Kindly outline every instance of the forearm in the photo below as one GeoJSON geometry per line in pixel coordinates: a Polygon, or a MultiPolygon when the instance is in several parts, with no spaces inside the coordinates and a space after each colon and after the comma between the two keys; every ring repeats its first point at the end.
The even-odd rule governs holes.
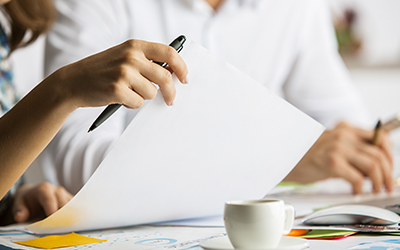
{"type": "Polygon", "coordinates": [[[165,101],[169,106],[173,102],[176,92],[172,76],[168,70],[149,61],[150,60],[166,62],[182,83],[186,82],[187,68],[183,60],[171,46],[136,40],[129,40],[121,44],[102,52],[61,68],[47,78],[22,100],[0,120],[0,197],[3,197],[6,192],[50,141],[61,127],[63,123],[71,112],[79,107],[98,107],[115,103],[120,103],[127,107],[136,109],[141,107],[145,99],[152,99],[157,93],[157,89],[152,83],[159,85],[165,101]]]}
{"type": "Polygon", "coordinates": [[[32,162],[40,153],[52,139],[68,116],[75,108],[72,102],[60,87],[59,78],[59,73],[55,73],[47,78],[35,88],[0,119],[0,198],[2,198],[18,179],[32,162]]]}

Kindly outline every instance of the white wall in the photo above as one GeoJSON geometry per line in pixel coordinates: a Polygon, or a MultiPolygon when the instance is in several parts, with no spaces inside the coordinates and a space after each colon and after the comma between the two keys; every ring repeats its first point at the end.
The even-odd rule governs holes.
{"type": "Polygon", "coordinates": [[[357,12],[359,14],[356,23],[356,29],[363,42],[363,47],[360,56],[361,61],[367,65],[381,65],[400,64],[400,0],[327,0],[333,11],[334,15],[340,15],[345,8],[354,8],[357,12]]]}

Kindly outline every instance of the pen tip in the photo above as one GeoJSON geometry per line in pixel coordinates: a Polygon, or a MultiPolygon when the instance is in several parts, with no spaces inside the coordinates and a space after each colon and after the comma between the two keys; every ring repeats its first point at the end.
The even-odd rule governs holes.
{"type": "Polygon", "coordinates": [[[381,120],[378,120],[377,125],[376,123],[376,128],[380,128],[381,126],[381,120]]]}
{"type": "Polygon", "coordinates": [[[96,129],[98,127],[94,124],[92,124],[89,129],[87,133],[88,133],[96,129]]]}

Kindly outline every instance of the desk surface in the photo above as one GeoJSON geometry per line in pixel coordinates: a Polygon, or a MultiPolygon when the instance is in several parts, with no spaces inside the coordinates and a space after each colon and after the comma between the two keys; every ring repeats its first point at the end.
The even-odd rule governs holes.
{"type": "MultiPolygon", "coordinates": [[[[147,249],[145,250],[154,249],[203,250],[197,245],[202,241],[218,237],[224,237],[225,233],[224,228],[218,227],[209,228],[207,227],[179,227],[142,226],[135,227],[95,231],[80,233],[84,235],[97,238],[107,239],[107,242],[90,245],[90,248],[94,250],[99,249],[147,249]]],[[[333,250],[348,249],[359,246],[355,249],[368,249],[373,243],[388,240],[392,240],[397,248],[393,249],[400,249],[400,238],[395,236],[366,237],[360,236],[354,236],[340,240],[308,240],[309,244],[311,250],[333,250]]],[[[0,233],[0,249],[38,249],[16,245],[13,241],[34,239],[36,237],[25,233],[0,233]],[[2,244],[12,248],[2,248],[2,244]]],[[[75,250],[88,249],[89,246],[76,246],[78,247],[62,248],[64,250],[74,249],[75,250]]],[[[374,248],[374,250],[392,249],[387,247],[374,248]]]]}
{"type": "MultiPolygon", "coordinates": [[[[198,245],[201,241],[226,235],[224,227],[207,227],[204,224],[203,227],[167,226],[140,226],[116,229],[100,230],[80,233],[83,235],[98,238],[107,239],[107,242],[90,245],[90,249],[161,249],[202,250],[198,245]]],[[[343,190],[336,189],[339,193],[330,192],[329,186],[332,185],[338,186],[336,182],[329,181],[324,183],[302,188],[284,188],[285,192],[278,192],[279,188],[273,196],[285,199],[287,203],[291,202],[296,207],[306,206],[311,207],[329,202],[329,204],[356,201],[366,201],[378,198],[384,199],[388,196],[384,194],[377,196],[371,194],[367,194],[359,196],[351,196],[344,185],[343,190]]],[[[391,243],[396,245],[396,249],[400,249],[400,237],[396,236],[381,236],[377,237],[359,236],[353,236],[339,240],[309,240],[310,249],[321,250],[329,250],[348,249],[359,246],[354,249],[368,249],[372,242],[388,240],[395,240],[391,243]]],[[[36,249],[17,245],[12,241],[23,240],[28,240],[37,237],[27,233],[21,232],[4,232],[0,227],[0,244],[11,247],[14,249],[36,249]]],[[[88,249],[88,245],[70,248],[63,248],[63,250],[73,249],[77,250],[84,249],[88,249]]],[[[376,248],[375,246],[374,250],[389,249],[384,247],[376,248]]],[[[400,195],[400,189],[395,192],[394,196],[400,195]]]]}

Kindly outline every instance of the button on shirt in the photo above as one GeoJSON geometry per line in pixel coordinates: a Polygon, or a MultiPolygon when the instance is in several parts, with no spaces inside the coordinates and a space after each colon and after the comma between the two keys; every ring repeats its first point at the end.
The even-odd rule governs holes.
{"type": "MultiPolygon", "coordinates": [[[[368,117],[361,100],[350,82],[349,76],[338,54],[329,10],[323,1],[307,0],[227,0],[215,11],[203,0],[58,0],[56,4],[59,13],[55,24],[47,39],[46,58],[46,69],[47,75],[61,66],[120,43],[128,39],[138,39],[167,44],[182,33],[190,40],[196,41],[294,105],[329,128],[341,120],[347,120],[357,125],[368,124],[368,117]]],[[[80,109],[74,112],[44,154],[45,165],[50,168],[44,171],[52,174],[53,183],[65,185],[72,193],[77,192],[98,166],[111,146],[136,114],[137,110],[121,109],[97,130],[90,134],[86,134],[87,129],[103,108],[94,109],[80,109]]]]}

